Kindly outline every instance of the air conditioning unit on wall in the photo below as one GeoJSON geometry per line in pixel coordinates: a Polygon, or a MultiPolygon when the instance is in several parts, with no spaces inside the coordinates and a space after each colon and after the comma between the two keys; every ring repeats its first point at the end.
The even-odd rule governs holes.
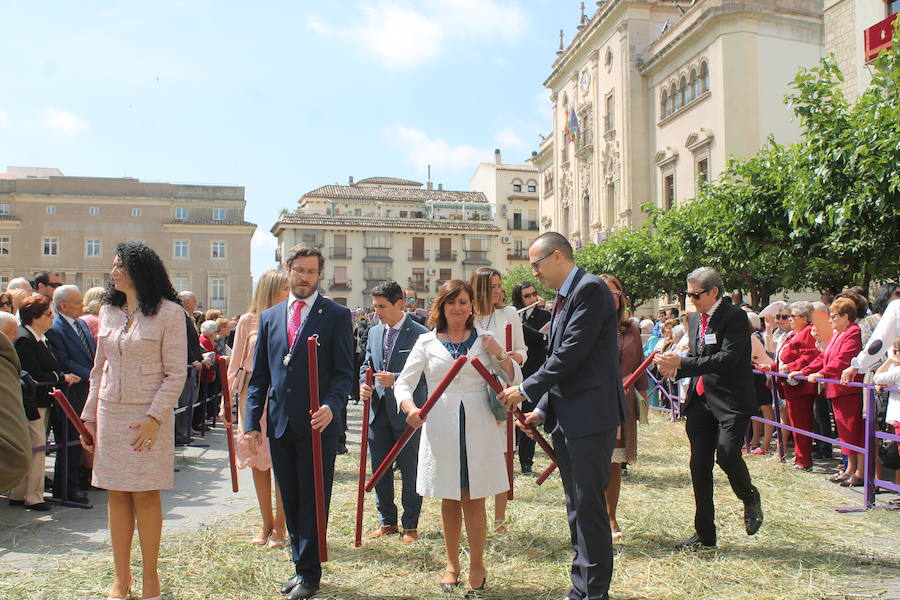
{"type": "Polygon", "coordinates": [[[435,269],[428,269],[427,272],[428,275],[435,275],[437,274],[437,270],[435,269]]]}
{"type": "Polygon", "coordinates": [[[502,236],[501,239],[501,243],[506,244],[510,244],[511,242],[512,241],[510,236],[502,236]]]}

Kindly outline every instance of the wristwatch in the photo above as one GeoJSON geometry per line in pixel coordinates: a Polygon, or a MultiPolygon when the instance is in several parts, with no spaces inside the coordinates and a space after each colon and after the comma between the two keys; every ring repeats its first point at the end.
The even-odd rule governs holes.
{"type": "Polygon", "coordinates": [[[499,361],[497,362],[502,362],[506,360],[509,356],[509,355],[505,350],[501,350],[501,352],[494,357],[499,361]]]}

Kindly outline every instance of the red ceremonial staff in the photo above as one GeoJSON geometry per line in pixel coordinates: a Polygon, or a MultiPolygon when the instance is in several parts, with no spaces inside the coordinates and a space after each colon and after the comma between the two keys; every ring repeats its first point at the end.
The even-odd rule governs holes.
{"type": "MultiPolygon", "coordinates": [[[[636,381],[650,365],[653,359],[658,352],[654,350],[635,370],[626,380],[623,384],[623,389],[626,391],[634,385],[636,381]]],[[[546,470],[540,475],[536,481],[537,485],[541,485],[557,467],[557,462],[554,460],[546,470]]]]}
{"type": "MultiPolygon", "coordinates": [[[[321,438],[321,432],[312,427],[312,452],[317,529],[317,534],[319,562],[327,562],[326,520],[324,498],[324,483],[321,438]]],[[[317,348],[317,336],[313,335],[307,338],[308,352],[309,394],[310,416],[319,410],[319,398],[317,348]]]]}
{"type": "Polygon", "coordinates": [[[93,437],[79,416],[68,401],[64,393],[58,389],[53,389],[52,393],[58,405],[63,411],[68,419],[76,429],[80,435],[84,437],[87,445],[94,445],[93,437]]]}
{"type": "MultiPolygon", "coordinates": [[[[356,519],[355,538],[354,544],[357,548],[361,546],[363,513],[364,504],[366,467],[367,459],[368,433],[371,397],[363,401],[363,411],[361,435],[360,448],[360,458],[358,482],[358,489],[356,519]]],[[[370,366],[365,373],[365,382],[367,386],[373,386],[374,382],[373,370],[370,366]]]]}
{"type": "Polygon", "coordinates": [[[223,403],[224,424],[226,432],[226,436],[232,485],[233,492],[238,492],[238,483],[234,437],[234,432],[230,392],[227,377],[226,359],[220,356],[217,360],[219,377],[223,403]]]}
{"type": "MultiPolygon", "coordinates": [[[[479,359],[473,358],[471,362],[472,365],[492,388],[498,394],[504,390],[497,380],[488,370],[479,359]]],[[[555,462],[556,458],[554,450],[533,425],[525,425],[533,435],[536,443],[542,448],[551,460],[555,462]]],[[[514,417],[524,424],[525,424],[525,416],[517,406],[511,411],[514,417]]]]}
{"type": "MultiPolygon", "coordinates": [[[[415,432],[415,428],[408,426],[381,464],[366,484],[365,491],[370,492],[390,467],[415,432]]],[[[420,410],[419,416],[424,421],[427,415],[467,361],[467,356],[463,355],[458,357],[448,372],[431,394],[420,410]]]]}
{"type": "MultiPolygon", "coordinates": [[[[506,425],[506,463],[509,486],[507,494],[507,499],[511,501],[514,497],[513,487],[514,483],[513,461],[514,441],[513,411],[509,411],[507,416],[506,425]]],[[[505,328],[505,348],[507,352],[513,351],[512,338],[512,323],[507,322],[505,328]]]]}

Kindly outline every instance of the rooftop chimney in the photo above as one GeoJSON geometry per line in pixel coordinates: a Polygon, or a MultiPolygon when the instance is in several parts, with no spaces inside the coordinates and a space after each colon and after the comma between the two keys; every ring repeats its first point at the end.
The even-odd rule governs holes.
{"type": "Polygon", "coordinates": [[[444,184],[440,183],[438,185],[438,191],[443,191],[443,185],[444,184]]]}
{"type": "Polygon", "coordinates": [[[494,153],[495,163],[496,164],[502,164],[501,156],[501,152],[500,149],[495,149],[494,153]]]}
{"type": "Polygon", "coordinates": [[[348,177],[348,185],[353,185],[354,183],[354,179],[352,175],[348,177]]]}

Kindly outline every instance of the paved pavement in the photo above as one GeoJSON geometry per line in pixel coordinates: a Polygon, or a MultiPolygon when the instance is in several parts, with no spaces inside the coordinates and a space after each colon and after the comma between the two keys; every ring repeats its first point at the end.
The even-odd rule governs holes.
{"type": "MultiPolygon", "coordinates": [[[[89,495],[93,505],[92,509],[55,506],[45,514],[10,506],[5,500],[0,501],[0,572],[27,569],[31,570],[56,567],[60,562],[80,553],[108,552],[110,542],[107,526],[106,491],[91,491],[89,495]]],[[[162,491],[162,498],[166,533],[202,528],[231,515],[242,512],[256,505],[251,475],[248,469],[239,470],[239,493],[232,493],[224,430],[219,426],[195,441],[209,444],[208,448],[188,447],[176,449],[176,469],[173,489],[162,491]]],[[[48,474],[52,476],[52,460],[47,460],[48,474]]]]}

